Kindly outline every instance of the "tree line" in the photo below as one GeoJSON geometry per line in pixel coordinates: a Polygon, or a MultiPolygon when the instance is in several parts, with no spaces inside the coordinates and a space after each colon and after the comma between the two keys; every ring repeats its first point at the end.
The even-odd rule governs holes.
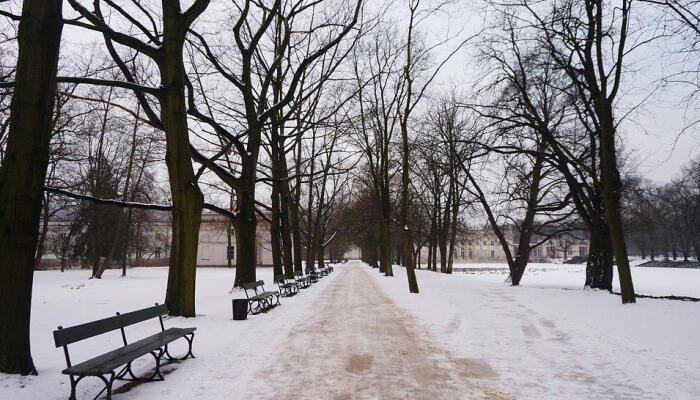
{"type": "MultiPolygon", "coordinates": [[[[202,211],[207,210],[227,217],[236,252],[236,286],[256,280],[256,234],[260,218],[270,226],[274,273],[287,275],[322,264],[327,250],[339,252],[349,239],[362,248],[364,257],[390,277],[394,260],[406,267],[409,292],[419,292],[414,269],[422,247],[428,246],[428,267],[450,273],[456,239],[476,213],[485,217],[505,251],[513,286],[519,283],[528,262],[532,236],[566,231],[582,225],[591,233],[585,285],[610,290],[614,259],[620,276],[623,303],[635,302],[623,225],[620,122],[625,118],[619,101],[629,74],[628,59],[644,46],[678,33],[697,39],[697,2],[633,2],[643,11],[654,9],[658,31],[641,24],[631,1],[484,2],[488,25],[477,33],[453,32],[431,36],[430,24],[455,5],[451,2],[410,1],[367,5],[360,0],[282,2],[193,0],[185,9],[179,0],[159,3],[69,0],[64,11],[62,1],[23,0],[22,4],[1,1],[4,28],[0,41],[0,285],[1,293],[0,372],[35,373],[29,343],[33,267],[45,244],[47,220],[69,212],[76,224],[70,246],[81,247],[97,279],[111,261],[125,265],[129,255],[139,251],[138,224],[150,210],[170,213],[171,222],[166,303],[172,315],[195,316],[195,268],[202,211]],[[457,54],[472,50],[481,77],[469,93],[439,91],[435,79],[457,54]],[[60,41],[65,29],[96,38],[92,51],[74,51],[60,41]],[[513,252],[503,226],[516,226],[520,240],[513,252]],[[165,182],[162,192],[148,189],[165,182]],[[95,235],[110,239],[96,243],[95,235]]],[[[698,91],[692,74],[695,58],[682,58],[684,67],[666,83],[690,82],[687,101],[691,106],[698,91]]],[[[668,50],[674,54],[698,54],[693,45],[668,50]]]]}
{"type": "MultiPolygon", "coordinates": [[[[196,0],[184,10],[179,1],[163,1],[159,8],[135,0],[123,4],[107,0],[86,4],[77,0],[68,2],[71,10],[63,10],[63,1],[24,1],[20,8],[3,1],[2,18],[18,32],[16,38],[3,38],[9,45],[3,49],[17,65],[8,71],[3,61],[3,105],[10,100],[8,120],[3,116],[0,217],[2,248],[2,319],[7,322],[0,330],[0,371],[15,373],[35,373],[29,346],[32,271],[38,243],[37,231],[43,204],[45,217],[57,203],[44,200],[44,193],[91,202],[79,218],[90,220],[99,214],[102,224],[88,224],[87,237],[126,229],[123,212],[112,222],[100,206],[171,212],[170,258],[166,302],[172,315],[194,316],[195,268],[201,212],[205,209],[226,215],[234,227],[236,243],[236,284],[255,281],[255,244],[257,217],[273,210],[270,223],[281,230],[273,239],[285,245],[282,255],[287,275],[301,267],[301,232],[297,208],[303,192],[310,193],[307,210],[319,226],[336,200],[323,196],[327,189],[317,184],[319,179],[334,181],[338,159],[323,121],[333,115],[334,99],[320,101],[332,85],[330,79],[362,30],[362,0],[335,3],[311,1],[266,3],[249,1],[214,6],[207,0],[196,0]],[[81,148],[89,150],[82,188],[60,182],[54,188],[52,179],[66,177],[49,171],[50,154],[58,142],[56,121],[60,121],[58,94],[72,91],[70,101],[96,109],[85,112],[98,120],[65,136],[69,140],[79,140],[81,148]],[[127,144],[160,161],[167,171],[167,195],[160,198],[136,197],[135,169],[137,151],[113,148],[127,144]],[[80,55],[70,54],[68,59],[59,58],[62,31],[68,26],[102,41],[95,55],[99,62],[80,68],[80,55]],[[130,142],[123,128],[108,126],[115,115],[129,116],[134,124],[130,142]],[[149,150],[136,123],[165,134],[149,150]],[[264,184],[272,187],[271,204],[256,199],[256,187],[264,184]],[[226,24],[210,25],[200,20],[225,15],[226,24]],[[215,194],[221,190],[229,192],[233,207],[215,194]],[[309,137],[319,142],[317,148],[306,146],[309,137]],[[115,182],[115,175],[124,175],[121,182],[115,182]],[[328,162],[316,162],[327,154],[328,162]],[[126,154],[128,160],[113,157],[126,154]],[[290,158],[296,165],[285,165],[290,158]],[[88,133],[94,127],[98,135],[88,133]]],[[[323,236],[316,228],[316,235],[307,238],[306,248],[322,248],[323,236]]],[[[106,252],[95,249],[90,253],[96,278],[103,266],[97,256],[106,252]]],[[[125,255],[123,239],[111,241],[108,253],[125,255]]],[[[70,156],[63,156],[60,165],[73,164],[70,156]]],[[[318,255],[311,253],[308,260],[315,261],[318,255]]]]}

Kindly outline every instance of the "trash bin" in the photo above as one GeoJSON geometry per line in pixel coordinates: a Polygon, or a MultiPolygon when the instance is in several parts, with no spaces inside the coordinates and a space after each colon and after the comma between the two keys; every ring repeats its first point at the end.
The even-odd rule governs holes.
{"type": "Polygon", "coordinates": [[[247,320],[248,303],[247,299],[232,299],[233,320],[247,320]]]}

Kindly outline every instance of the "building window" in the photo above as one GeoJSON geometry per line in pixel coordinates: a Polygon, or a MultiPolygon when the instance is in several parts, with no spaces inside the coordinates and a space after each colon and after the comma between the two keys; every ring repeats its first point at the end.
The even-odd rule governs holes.
{"type": "Polygon", "coordinates": [[[465,255],[464,249],[461,249],[461,257],[462,259],[466,256],[465,255]]]}
{"type": "Polygon", "coordinates": [[[491,258],[494,258],[495,257],[494,250],[491,250],[490,253],[491,258]]]}
{"type": "Polygon", "coordinates": [[[495,241],[493,240],[491,240],[491,244],[492,246],[495,245],[495,241]]]}
{"type": "Polygon", "coordinates": [[[469,249],[468,252],[468,256],[470,259],[473,258],[473,253],[472,249],[469,249]]]}

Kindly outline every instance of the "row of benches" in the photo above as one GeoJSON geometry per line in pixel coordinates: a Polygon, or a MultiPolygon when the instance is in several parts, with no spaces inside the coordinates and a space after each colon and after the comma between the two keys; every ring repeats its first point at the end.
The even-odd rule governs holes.
{"type": "MultiPolygon", "coordinates": [[[[118,313],[114,316],[66,328],[60,326],[53,332],[55,347],[63,347],[67,368],[61,372],[69,376],[71,387],[70,400],[76,400],[76,387],[81,380],[87,377],[98,377],[106,386],[93,398],[96,399],[106,390],[106,399],[110,400],[112,395],[112,387],[115,380],[140,381],[160,381],[165,380],[161,371],[161,361],[166,360],[173,361],[193,358],[192,345],[196,328],[164,328],[163,317],[169,314],[167,306],[156,304],[155,306],[123,314],[118,313]],[[71,360],[68,345],[116,330],[120,330],[123,346],[74,365],[71,360]],[[161,330],[148,337],[132,342],[128,341],[125,328],[157,317],[161,330]],[[150,354],[155,359],[155,368],[146,376],[137,376],[132,369],[132,362],[139,358],[150,354]],[[173,357],[168,345],[179,338],[187,341],[187,353],[181,357],[173,357]]],[[[263,280],[243,285],[248,300],[249,312],[254,314],[268,310],[279,304],[279,297],[291,296],[299,292],[299,289],[308,287],[322,276],[327,275],[334,269],[330,266],[319,271],[310,271],[306,278],[299,271],[293,279],[285,279],[283,275],[275,279],[280,291],[266,292],[263,280]]]]}
{"type": "Polygon", "coordinates": [[[317,282],[321,277],[326,276],[333,271],[333,266],[328,266],[317,271],[313,270],[308,271],[307,276],[303,276],[302,271],[295,271],[293,278],[287,278],[283,275],[275,276],[274,280],[278,287],[278,291],[266,291],[264,287],[264,281],[261,280],[242,285],[248,302],[248,313],[254,315],[262,312],[266,312],[280,304],[279,297],[289,297],[298,293],[300,289],[308,288],[312,284],[317,282]]]}

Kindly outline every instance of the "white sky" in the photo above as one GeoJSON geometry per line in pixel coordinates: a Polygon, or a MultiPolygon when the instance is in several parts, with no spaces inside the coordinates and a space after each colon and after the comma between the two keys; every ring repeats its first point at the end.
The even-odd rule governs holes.
{"type": "MultiPolygon", "coordinates": [[[[681,167],[693,157],[700,157],[700,125],[681,133],[686,124],[684,104],[682,100],[683,93],[675,89],[667,89],[663,91],[658,91],[646,100],[641,108],[631,114],[629,118],[622,126],[621,132],[625,146],[637,171],[643,176],[659,183],[664,183],[679,175],[681,167]]],[[[454,33],[462,29],[464,37],[477,32],[483,25],[484,16],[474,2],[458,1],[447,13],[443,13],[435,20],[424,25],[428,35],[444,35],[447,30],[454,33]]],[[[625,89],[627,93],[623,100],[624,104],[636,104],[646,97],[660,75],[662,58],[653,48],[640,55],[640,61],[634,66],[637,71],[632,80],[625,89]]],[[[474,49],[468,45],[449,62],[438,77],[433,91],[457,89],[461,92],[469,93],[470,81],[478,68],[469,54],[474,49]]],[[[86,42],[91,35],[67,25],[64,30],[64,47],[73,47],[77,44],[86,42]]],[[[396,1],[393,7],[401,25],[400,9],[404,7],[403,1],[396,1]]],[[[64,12],[67,16],[73,15],[72,10],[66,1],[64,12]]],[[[220,7],[223,2],[214,0],[220,7]]],[[[696,103],[695,109],[700,108],[696,103]]]]}

